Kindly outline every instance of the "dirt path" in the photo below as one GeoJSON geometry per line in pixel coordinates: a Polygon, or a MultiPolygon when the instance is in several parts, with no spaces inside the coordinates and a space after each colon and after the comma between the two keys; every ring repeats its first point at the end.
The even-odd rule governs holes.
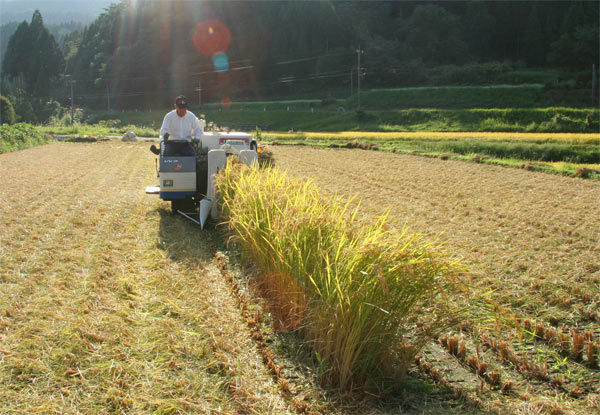
{"type": "Polygon", "coordinates": [[[290,413],[289,407],[260,356],[228,286],[216,266],[210,234],[200,232],[180,217],[173,217],[167,204],[143,193],[146,185],[155,184],[153,161],[146,144],[108,143],[84,144],[59,143],[0,156],[0,279],[0,413],[207,413],[290,413]]]}

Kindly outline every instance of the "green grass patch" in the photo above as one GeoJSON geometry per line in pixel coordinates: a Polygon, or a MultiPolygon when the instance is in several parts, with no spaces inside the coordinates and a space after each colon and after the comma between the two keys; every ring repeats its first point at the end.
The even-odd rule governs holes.
{"type": "MultiPolygon", "coordinates": [[[[221,126],[230,127],[260,125],[271,131],[404,131],[552,132],[585,132],[592,133],[600,131],[600,109],[585,99],[589,94],[579,98],[578,91],[568,91],[568,99],[551,98],[558,93],[541,83],[538,75],[531,75],[532,80],[537,79],[538,83],[516,85],[419,87],[411,88],[364,89],[361,93],[361,111],[357,112],[357,95],[349,99],[339,97],[346,95],[341,91],[336,91],[335,96],[323,91],[316,96],[304,96],[293,99],[255,101],[235,101],[225,106],[219,103],[191,104],[191,112],[221,126]]],[[[85,110],[79,116],[81,122],[87,124],[116,123],[110,134],[123,133],[125,126],[145,127],[156,133],[165,115],[171,108],[123,112],[99,110],[85,110]]]]}
{"type": "Polygon", "coordinates": [[[600,136],[596,134],[550,134],[480,133],[409,133],[371,133],[345,132],[333,134],[329,133],[312,133],[263,134],[263,141],[274,144],[288,144],[311,145],[334,148],[354,148],[387,151],[399,153],[466,160],[483,163],[522,167],[533,170],[590,178],[597,178],[600,174],[600,136]]]}
{"type": "Polygon", "coordinates": [[[38,128],[30,124],[24,123],[19,123],[14,125],[2,124],[0,127],[0,153],[5,153],[19,150],[45,144],[50,140],[42,134],[38,128]]]}
{"type": "Polygon", "coordinates": [[[228,226],[249,258],[259,267],[266,289],[284,312],[280,317],[288,328],[298,328],[312,346],[319,372],[325,383],[346,391],[384,374],[399,379],[403,377],[418,351],[430,340],[459,321],[459,310],[466,299],[457,264],[449,260],[434,243],[404,229],[400,232],[388,231],[386,216],[375,218],[362,217],[355,202],[322,195],[315,184],[290,178],[275,168],[259,169],[230,164],[224,174],[219,175],[218,182],[228,226]]]}
{"type": "Polygon", "coordinates": [[[484,154],[494,158],[526,160],[532,161],[553,162],[561,161],[578,164],[585,164],[600,163],[600,146],[575,145],[552,143],[539,144],[506,142],[490,142],[474,140],[452,140],[448,141],[428,141],[406,142],[397,148],[402,149],[419,150],[440,153],[457,153],[462,155],[473,154],[484,154]]]}
{"type": "Polygon", "coordinates": [[[137,136],[144,137],[158,137],[159,130],[149,126],[129,124],[125,124],[119,119],[113,120],[102,120],[94,124],[89,124],[76,122],[72,125],[56,125],[52,124],[39,127],[40,131],[46,134],[55,135],[69,135],[83,137],[83,136],[92,137],[115,136],[121,137],[126,131],[133,131],[137,136]]]}
{"type": "Polygon", "coordinates": [[[593,135],[587,139],[580,136],[572,136],[572,140],[584,140],[579,143],[568,142],[569,136],[561,136],[555,142],[550,134],[546,140],[522,138],[518,139],[510,139],[508,135],[495,139],[473,136],[463,138],[458,135],[454,135],[431,137],[424,135],[410,135],[394,138],[390,135],[383,136],[364,134],[354,136],[350,133],[338,135],[298,134],[265,134],[262,138],[266,141],[327,146],[332,147],[364,148],[406,152],[415,151],[438,153],[455,153],[463,155],[474,154],[483,154],[491,157],[529,161],[556,162],[562,162],[580,164],[600,164],[600,144],[597,136],[593,135]]]}
{"type": "Polygon", "coordinates": [[[321,131],[325,132],[344,131],[370,131],[374,132],[397,131],[435,131],[514,132],[555,132],[594,133],[600,131],[600,112],[596,109],[550,108],[477,109],[406,109],[357,111],[338,108],[318,108],[312,109],[307,106],[303,108],[291,109],[252,109],[206,110],[199,113],[204,113],[207,119],[220,125],[234,128],[239,125],[263,125],[270,131],[321,131]]]}
{"type": "Polygon", "coordinates": [[[549,108],[522,108],[496,109],[471,109],[453,110],[431,109],[416,109],[385,111],[374,113],[367,112],[367,116],[377,119],[378,127],[375,131],[458,131],[491,132],[564,132],[592,133],[600,131],[600,112],[595,109],[549,108]]]}
{"type": "Polygon", "coordinates": [[[529,85],[461,86],[406,88],[368,90],[361,93],[361,107],[372,109],[399,108],[501,108],[524,107],[535,107],[545,87],[539,83],[529,85]]]}

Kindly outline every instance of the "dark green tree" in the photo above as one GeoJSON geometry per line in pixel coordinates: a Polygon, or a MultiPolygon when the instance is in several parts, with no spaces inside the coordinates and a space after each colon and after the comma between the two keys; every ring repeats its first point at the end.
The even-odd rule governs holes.
{"type": "Polygon", "coordinates": [[[8,98],[4,96],[0,95],[0,124],[14,124],[16,119],[15,111],[12,104],[8,98]]]}
{"type": "Polygon", "coordinates": [[[41,13],[37,9],[33,14],[31,23],[22,22],[9,40],[3,63],[3,73],[14,79],[24,80],[24,85],[19,85],[35,97],[46,98],[49,92],[51,83],[59,78],[64,69],[64,59],[61,51],[53,36],[44,25],[41,13]]]}
{"type": "Polygon", "coordinates": [[[548,55],[548,61],[553,65],[577,69],[582,69],[590,66],[595,63],[598,67],[600,56],[600,33],[598,21],[598,16],[600,12],[600,7],[598,2],[590,2],[574,1],[569,3],[561,25],[560,37],[555,41],[551,43],[548,55]]]}
{"type": "Polygon", "coordinates": [[[553,64],[559,66],[578,69],[586,68],[594,64],[598,67],[600,60],[600,31],[598,25],[581,25],[576,28],[573,33],[565,33],[556,41],[551,44],[550,52],[548,54],[548,60],[553,64]]]}
{"type": "Polygon", "coordinates": [[[524,32],[523,51],[525,59],[527,63],[538,66],[543,64],[545,61],[544,38],[537,5],[533,5],[530,10],[527,23],[524,32]]]}
{"type": "Polygon", "coordinates": [[[32,44],[29,27],[29,24],[24,20],[17,28],[15,32],[9,39],[6,52],[3,61],[2,72],[14,79],[21,79],[29,71],[30,63],[30,52],[32,44]]]}
{"type": "Polygon", "coordinates": [[[494,52],[491,48],[491,32],[490,28],[494,26],[494,18],[490,13],[486,2],[480,1],[470,1],[466,6],[465,11],[462,17],[462,22],[463,32],[467,40],[468,48],[472,55],[478,57],[480,61],[494,56],[494,52]]]}
{"type": "Polygon", "coordinates": [[[460,22],[457,16],[449,12],[445,8],[432,4],[425,4],[417,6],[407,22],[405,40],[410,56],[414,58],[421,58],[425,63],[436,64],[459,63],[467,59],[467,45],[460,39],[460,22]]]}

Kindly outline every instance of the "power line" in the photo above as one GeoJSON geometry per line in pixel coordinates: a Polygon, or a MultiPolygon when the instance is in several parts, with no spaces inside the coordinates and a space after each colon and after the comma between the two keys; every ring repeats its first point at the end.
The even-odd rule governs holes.
{"type": "MultiPolygon", "coordinates": [[[[346,51],[341,52],[329,53],[307,57],[301,57],[288,59],[287,61],[277,62],[270,64],[261,64],[260,68],[271,68],[287,64],[296,63],[318,59],[326,57],[345,55],[349,55],[353,52],[346,51]]],[[[166,80],[170,79],[170,75],[165,75],[158,77],[151,75],[151,72],[147,72],[149,75],[121,77],[115,76],[104,79],[107,81],[125,81],[146,80],[150,79],[155,80],[166,80]]],[[[245,64],[242,66],[230,68],[229,71],[245,70],[254,68],[255,66],[251,58],[245,58],[229,62],[230,65],[237,64],[245,64]]],[[[207,69],[214,65],[210,64],[203,64],[199,68],[205,67],[207,70],[192,72],[188,74],[194,76],[221,72],[215,69],[207,69]]]]}
{"type": "MultiPolygon", "coordinates": [[[[105,92],[96,92],[73,95],[73,84],[78,81],[71,78],[67,81],[71,87],[71,96],[72,110],[74,106],[74,99],[84,100],[106,98],[107,102],[107,107],[110,111],[110,96],[109,83],[117,84],[124,83],[127,92],[118,93],[118,98],[131,98],[149,95],[148,92],[142,92],[137,88],[132,88],[132,85],[127,85],[127,81],[142,81],[146,80],[161,81],[168,81],[173,80],[172,76],[163,73],[157,76],[137,76],[121,77],[115,76],[105,79],[107,88],[105,92]]],[[[252,83],[265,88],[277,85],[303,82],[316,80],[347,77],[348,69],[345,65],[339,69],[318,73],[307,74],[302,76],[292,75],[284,76],[276,80],[268,81],[259,81],[252,83]]],[[[273,63],[265,65],[260,65],[261,69],[280,67],[283,65],[309,61],[325,57],[345,55],[349,55],[350,52],[345,51],[343,52],[329,53],[307,57],[301,57],[273,63]]],[[[251,58],[232,61],[231,64],[247,64],[228,69],[228,72],[250,70],[255,68],[251,58]]],[[[212,74],[223,73],[214,69],[209,70],[192,72],[185,75],[191,77],[212,74]]],[[[169,87],[160,89],[162,93],[167,93],[171,91],[181,91],[181,88],[169,87]]],[[[236,86],[241,89],[249,87],[251,82],[246,81],[236,86]]],[[[201,83],[195,90],[199,92],[199,102],[201,102],[201,83]]],[[[360,87],[360,64],[358,65],[359,77],[359,89],[360,87]]],[[[203,65],[199,68],[203,67],[207,68],[211,65],[203,65]]],[[[82,79],[78,82],[84,83],[82,79]]]]}

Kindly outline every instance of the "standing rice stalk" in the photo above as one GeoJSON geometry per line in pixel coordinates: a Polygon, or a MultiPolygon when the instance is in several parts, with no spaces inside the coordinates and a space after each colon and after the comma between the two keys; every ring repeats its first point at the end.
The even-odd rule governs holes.
{"type": "Polygon", "coordinates": [[[230,165],[219,177],[218,183],[229,228],[264,275],[275,276],[270,292],[286,286],[280,281],[293,281],[293,293],[277,293],[278,302],[289,301],[295,321],[287,327],[297,327],[299,320],[304,334],[314,349],[325,383],[344,389],[351,389],[362,384],[377,372],[402,378],[418,351],[431,339],[457,322],[459,305],[467,297],[457,295],[463,288],[460,282],[458,266],[441,254],[439,248],[404,229],[399,232],[387,228],[387,215],[374,219],[364,218],[359,214],[360,204],[337,197],[324,197],[313,183],[292,179],[275,168],[257,169],[239,165],[230,165]]]}

